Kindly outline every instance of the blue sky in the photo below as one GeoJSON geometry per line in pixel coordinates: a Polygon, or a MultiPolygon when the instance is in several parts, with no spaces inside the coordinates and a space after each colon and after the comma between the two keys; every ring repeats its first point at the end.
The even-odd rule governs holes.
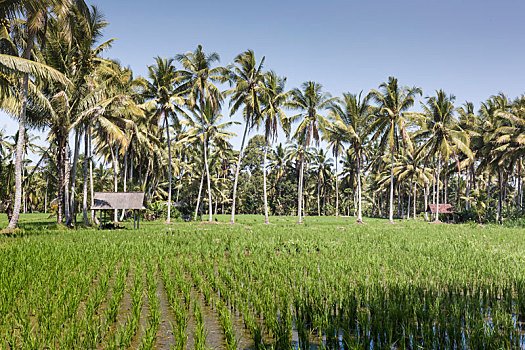
{"type": "MultiPolygon", "coordinates": [[[[259,57],[266,56],[266,67],[288,78],[287,88],[293,88],[308,80],[318,81],[333,95],[375,88],[391,75],[396,76],[401,84],[421,87],[425,96],[431,95],[438,88],[457,96],[457,106],[469,99],[479,107],[479,102],[501,91],[513,98],[525,92],[525,26],[522,17],[525,12],[525,0],[488,1],[484,0],[424,0],[398,1],[394,0],[314,1],[281,0],[251,1],[163,1],[86,0],[101,10],[110,24],[105,31],[105,39],[116,37],[116,43],[105,55],[119,60],[132,68],[137,75],[146,73],[146,66],[152,64],[154,56],[172,57],[178,53],[193,50],[201,43],[205,50],[219,52],[223,66],[230,63],[237,54],[248,48],[252,48],[259,57]]],[[[9,131],[16,129],[16,122],[0,115],[0,128],[7,123],[9,131]]]]}

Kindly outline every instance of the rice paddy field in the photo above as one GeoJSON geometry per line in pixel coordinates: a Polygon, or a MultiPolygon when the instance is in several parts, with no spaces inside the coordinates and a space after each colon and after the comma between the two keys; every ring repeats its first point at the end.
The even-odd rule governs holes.
{"type": "Polygon", "coordinates": [[[523,230],[493,226],[430,224],[419,221],[401,221],[396,225],[386,225],[383,220],[367,219],[368,225],[354,225],[355,218],[307,217],[305,225],[297,225],[293,217],[273,217],[271,225],[262,225],[263,217],[239,216],[239,225],[220,224],[229,219],[221,216],[215,224],[181,223],[177,224],[143,223],[140,230],[59,229],[42,215],[22,215],[20,235],[0,238],[0,349],[268,349],[402,349],[525,348],[525,242],[523,230]]]}

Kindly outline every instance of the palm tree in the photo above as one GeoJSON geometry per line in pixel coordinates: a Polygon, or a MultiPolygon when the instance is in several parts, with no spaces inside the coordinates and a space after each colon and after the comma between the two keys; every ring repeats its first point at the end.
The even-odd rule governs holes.
{"type": "Polygon", "coordinates": [[[163,123],[165,128],[168,147],[168,175],[169,179],[168,192],[168,202],[167,221],[169,224],[171,220],[172,184],[172,168],[171,145],[169,126],[169,117],[174,120],[177,125],[178,121],[177,112],[182,113],[181,107],[184,103],[181,93],[175,88],[177,73],[174,63],[174,59],[168,59],[159,57],[155,57],[155,64],[148,67],[148,76],[149,80],[146,84],[146,88],[144,94],[145,97],[151,99],[149,103],[146,104],[146,108],[151,106],[156,112],[156,119],[159,124],[163,123]]]}
{"type": "Polygon", "coordinates": [[[339,156],[344,150],[344,144],[347,139],[347,131],[345,126],[339,123],[330,122],[325,128],[323,133],[323,137],[328,143],[330,147],[335,158],[335,180],[336,198],[336,202],[335,215],[339,217],[339,174],[338,167],[339,159],[338,161],[339,156]]]}
{"type": "MultiPolygon", "coordinates": [[[[15,153],[15,193],[13,211],[13,215],[10,220],[8,225],[8,229],[14,229],[18,224],[18,222],[22,199],[22,174],[23,152],[23,142],[26,129],[26,117],[29,93],[29,89],[31,84],[29,77],[30,74],[48,81],[52,80],[59,81],[66,83],[67,79],[57,71],[50,68],[45,65],[36,63],[31,61],[36,36],[40,32],[45,30],[48,17],[54,13],[56,14],[65,13],[64,8],[70,6],[70,2],[65,0],[41,0],[37,1],[27,0],[21,0],[19,1],[11,1],[1,6],[2,18],[13,18],[21,13],[25,18],[25,44],[20,45],[23,49],[21,56],[0,54],[0,65],[5,70],[9,71],[17,76],[22,75],[22,79],[19,104],[19,108],[11,109],[7,110],[11,112],[15,111],[19,118],[19,128],[18,132],[20,136],[15,153]]],[[[4,99],[1,105],[7,106],[4,99]]],[[[5,84],[5,80],[3,79],[2,84],[5,84]]],[[[5,86],[1,90],[5,90],[5,86]]]]}
{"type": "Polygon", "coordinates": [[[269,225],[267,186],[267,159],[268,147],[271,147],[271,143],[276,139],[279,126],[285,133],[289,137],[289,120],[281,108],[285,103],[288,98],[289,93],[285,92],[285,88],[286,78],[279,77],[275,72],[271,71],[265,74],[264,84],[265,88],[264,93],[261,97],[263,108],[260,119],[256,121],[256,125],[264,124],[265,148],[264,152],[263,175],[263,189],[264,201],[265,223],[269,225]]]}
{"type": "Polygon", "coordinates": [[[228,74],[230,84],[235,86],[231,89],[225,92],[226,97],[231,95],[230,102],[231,109],[229,114],[232,115],[243,106],[243,117],[245,121],[245,127],[236,166],[232,202],[231,223],[235,223],[235,210],[238,181],[245,142],[248,131],[254,126],[255,118],[260,117],[262,111],[260,97],[263,93],[264,87],[264,75],[262,71],[265,56],[258,64],[253,50],[248,50],[238,55],[234,60],[235,65],[228,74]]]}
{"type": "MultiPolygon", "coordinates": [[[[289,142],[286,148],[286,162],[293,165],[296,171],[297,175],[299,179],[299,184],[301,183],[305,168],[310,161],[313,157],[314,153],[314,149],[311,147],[306,147],[306,144],[303,140],[304,134],[300,134],[293,140],[296,142],[289,142]]],[[[298,200],[298,213],[303,213],[304,205],[304,200],[298,200]]],[[[300,194],[303,197],[303,191],[299,186],[300,194]]],[[[302,223],[302,216],[299,220],[299,223],[302,223]]]]}
{"type": "Polygon", "coordinates": [[[271,170],[276,172],[276,177],[274,186],[274,190],[273,199],[277,196],[277,200],[279,204],[279,215],[281,212],[282,207],[280,202],[281,192],[281,180],[285,174],[287,165],[288,165],[288,160],[286,156],[286,150],[280,142],[273,151],[272,149],[270,168],[271,170]]]}
{"type": "MultiPolygon", "coordinates": [[[[320,114],[337,100],[335,98],[331,98],[330,94],[322,91],[322,85],[313,81],[309,81],[302,84],[301,89],[296,88],[291,91],[291,100],[286,104],[288,107],[299,111],[300,113],[292,117],[290,121],[300,121],[298,126],[293,136],[295,139],[299,140],[304,144],[304,148],[308,147],[313,141],[318,146],[320,138],[320,126],[328,124],[327,118],[320,114]]],[[[302,223],[303,189],[304,165],[304,156],[302,156],[301,161],[299,177],[298,194],[298,223],[302,223]]]]}
{"type": "Polygon", "coordinates": [[[470,158],[474,157],[469,147],[469,138],[467,133],[460,129],[458,130],[452,127],[456,120],[454,113],[454,105],[455,97],[452,95],[448,95],[442,90],[436,91],[436,96],[426,98],[426,104],[422,104],[423,110],[423,124],[421,130],[417,131],[417,136],[427,140],[420,149],[420,152],[426,152],[430,156],[437,155],[437,172],[435,204],[436,211],[435,222],[439,221],[439,189],[441,165],[443,160],[456,159],[459,165],[457,154],[461,152],[470,158]]]}
{"type": "Polygon", "coordinates": [[[382,151],[388,143],[391,153],[390,182],[390,196],[389,223],[393,223],[394,179],[394,160],[395,150],[399,148],[399,137],[400,135],[406,147],[410,149],[412,146],[405,127],[405,119],[403,113],[414,105],[416,96],[422,93],[420,88],[414,87],[399,87],[397,78],[389,77],[388,82],[384,82],[379,86],[379,90],[370,90],[371,98],[379,105],[372,118],[374,119],[370,125],[369,129],[372,133],[372,141],[380,139],[379,146],[382,151]]]}
{"type": "Polygon", "coordinates": [[[313,155],[312,170],[317,173],[317,206],[318,216],[321,216],[321,188],[324,187],[332,174],[331,167],[333,163],[332,159],[327,158],[327,156],[323,149],[317,149],[313,155]]]}
{"type": "MultiPolygon", "coordinates": [[[[203,153],[207,153],[211,151],[208,146],[210,143],[218,149],[223,149],[228,148],[228,140],[236,134],[227,130],[231,125],[239,123],[232,121],[226,122],[222,122],[222,116],[208,100],[204,106],[204,112],[197,107],[193,109],[193,117],[186,116],[183,124],[188,125],[189,129],[184,138],[179,141],[183,143],[193,142],[197,140],[203,143],[203,153]]],[[[212,205],[209,205],[209,215],[211,220],[213,212],[212,205]]],[[[198,197],[195,214],[197,214],[199,206],[200,196],[198,197]]],[[[208,160],[208,155],[204,154],[203,159],[206,163],[208,160]]],[[[208,200],[212,204],[212,197],[209,193],[208,200]]],[[[211,185],[208,190],[211,194],[211,185]]],[[[208,169],[207,175],[210,173],[208,169]]]]}
{"type": "MultiPolygon", "coordinates": [[[[211,108],[208,112],[214,114],[218,114],[222,100],[222,95],[219,90],[213,83],[225,81],[225,69],[222,67],[212,67],[212,65],[220,60],[219,55],[214,52],[207,55],[203,52],[201,44],[197,48],[194,52],[177,55],[177,59],[182,65],[184,69],[178,72],[180,83],[179,90],[183,91],[187,95],[188,103],[193,108],[198,101],[201,114],[201,121],[208,119],[204,115],[205,111],[211,108]]],[[[207,178],[209,213],[209,222],[212,222],[212,198],[210,172],[208,161],[208,141],[206,137],[202,138],[203,143],[204,165],[207,178]]],[[[202,133],[207,133],[204,129],[205,123],[202,122],[202,133]]]]}
{"type": "MultiPolygon", "coordinates": [[[[333,144],[334,154],[336,158],[336,170],[337,168],[337,160],[338,152],[335,152],[337,145],[342,142],[349,143],[353,151],[356,163],[357,187],[358,210],[357,223],[362,223],[362,195],[361,170],[365,154],[365,145],[367,134],[367,125],[372,109],[368,102],[371,95],[362,96],[362,91],[357,95],[344,92],[342,101],[330,107],[330,111],[333,122],[330,127],[332,136],[331,143],[333,144]]],[[[338,196],[338,187],[336,181],[336,196],[338,196]]]]}

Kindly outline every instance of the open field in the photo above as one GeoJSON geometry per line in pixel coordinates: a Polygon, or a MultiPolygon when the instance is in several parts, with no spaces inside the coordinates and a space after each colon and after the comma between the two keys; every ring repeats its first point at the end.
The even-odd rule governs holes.
{"type": "MultiPolygon", "coordinates": [[[[272,217],[273,225],[264,225],[262,216],[239,216],[238,225],[182,223],[169,225],[145,222],[138,231],[127,230],[101,231],[89,229],[57,230],[51,220],[37,214],[21,216],[21,236],[0,238],[0,348],[81,348],[206,349],[315,348],[324,346],[331,349],[374,348],[523,348],[525,343],[525,250],[524,230],[491,226],[480,228],[473,225],[434,225],[413,221],[402,221],[397,225],[388,225],[382,220],[367,219],[368,225],[354,225],[355,218],[307,217],[305,225],[297,225],[295,217],[272,217]]],[[[228,221],[227,216],[219,216],[219,221],[228,221]]]]}

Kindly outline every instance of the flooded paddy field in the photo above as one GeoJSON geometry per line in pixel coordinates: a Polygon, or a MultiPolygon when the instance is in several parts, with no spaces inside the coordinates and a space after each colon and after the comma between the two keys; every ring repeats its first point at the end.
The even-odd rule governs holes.
{"type": "Polygon", "coordinates": [[[525,348],[525,244],[523,229],[468,225],[430,225],[421,221],[402,221],[397,225],[386,225],[384,221],[368,219],[366,225],[354,225],[355,218],[306,218],[306,224],[297,225],[292,217],[273,217],[271,226],[262,224],[263,218],[255,216],[239,216],[240,224],[144,223],[139,230],[60,229],[52,225],[32,223],[28,214],[18,235],[0,238],[0,348],[179,349],[317,349],[376,349],[525,348]]]}

